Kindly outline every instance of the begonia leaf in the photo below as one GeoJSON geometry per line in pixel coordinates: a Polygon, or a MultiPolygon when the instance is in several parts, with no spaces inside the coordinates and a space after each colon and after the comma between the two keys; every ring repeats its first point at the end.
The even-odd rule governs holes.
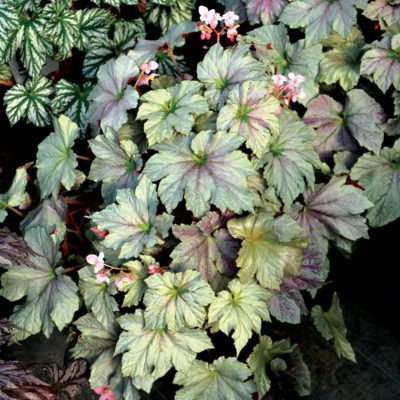
{"type": "Polygon", "coordinates": [[[175,400],[183,400],[191,398],[201,400],[206,400],[210,399],[217,400],[252,400],[252,394],[256,389],[253,381],[247,380],[251,375],[250,369],[244,364],[240,362],[235,358],[231,357],[228,358],[220,357],[211,364],[203,361],[195,360],[188,372],[178,372],[175,377],[174,383],[184,387],[176,392],[175,400]]]}
{"type": "Polygon", "coordinates": [[[206,86],[205,96],[211,108],[218,109],[222,108],[229,93],[235,85],[247,81],[260,81],[265,80],[264,68],[262,64],[252,57],[247,46],[243,45],[238,47],[224,49],[220,44],[215,44],[208,51],[202,62],[198,63],[197,70],[198,79],[206,86]]]}
{"type": "Polygon", "coordinates": [[[208,313],[208,321],[212,326],[212,331],[222,331],[228,336],[233,329],[232,337],[238,355],[251,337],[253,331],[260,335],[262,321],[270,321],[270,317],[268,309],[267,302],[271,295],[269,291],[252,280],[247,283],[243,284],[237,279],[228,282],[228,290],[220,291],[215,299],[210,305],[208,313]]]}
{"type": "Polygon", "coordinates": [[[305,28],[306,41],[308,45],[315,44],[328,37],[333,30],[338,33],[343,37],[347,36],[357,21],[357,8],[365,9],[369,0],[296,0],[289,3],[283,11],[280,17],[280,21],[288,25],[292,28],[305,28]]]}
{"type": "Polygon", "coordinates": [[[382,125],[386,118],[382,107],[371,97],[367,93],[360,89],[354,89],[347,93],[347,98],[344,106],[332,98],[327,95],[321,95],[308,104],[307,111],[303,119],[305,123],[317,129],[317,138],[314,143],[314,147],[322,159],[328,159],[332,157],[333,152],[345,150],[350,151],[357,150],[357,143],[362,146],[377,153],[382,145],[384,136],[382,125]]]}
{"type": "Polygon", "coordinates": [[[79,298],[77,294],[77,287],[70,277],[63,274],[63,267],[56,267],[62,255],[58,252],[59,241],[52,239],[45,228],[38,227],[28,230],[23,238],[37,255],[29,255],[34,267],[23,265],[14,265],[6,267],[7,271],[1,277],[2,284],[1,295],[11,301],[16,301],[26,297],[25,302],[16,306],[10,320],[19,328],[15,336],[17,340],[22,340],[41,331],[48,338],[56,325],[60,331],[72,321],[75,312],[79,307],[79,298]]]}
{"type": "Polygon", "coordinates": [[[194,269],[199,271],[212,286],[220,273],[231,277],[236,267],[235,262],[239,246],[239,242],[232,238],[225,227],[226,221],[215,212],[209,212],[197,223],[194,222],[190,225],[174,225],[172,228],[173,233],[181,242],[174,249],[170,255],[173,261],[172,266],[175,270],[194,269]]]}
{"type": "Polygon", "coordinates": [[[145,293],[143,301],[146,307],[144,314],[146,327],[153,328],[166,328],[170,332],[178,331],[183,328],[191,328],[202,327],[206,318],[206,311],[205,307],[209,305],[214,298],[214,292],[198,271],[188,270],[183,272],[166,272],[163,274],[155,274],[147,278],[145,281],[148,288],[145,293]]]}
{"type": "Polygon", "coordinates": [[[274,23],[280,15],[284,8],[288,4],[287,0],[245,0],[246,6],[246,10],[248,18],[250,23],[253,24],[261,23],[265,25],[274,23]]]}
{"type": "Polygon", "coordinates": [[[0,195],[0,223],[4,221],[8,213],[7,208],[17,207],[24,204],[26,200],[26,196],[25,191],[28,180],[28,175],[25,167],[21,167],[16,169],[15,175],[12,182],[10,187],[6,193],[0,195]]]}
{"type": "Polygon", "coordinates": [[[308,238],[300,227],[289,215],[284,215],[274,218],[274,214],[263,212],[257,214],[252,214],[241,218],[231,219],[228,223],[228,229],[233,237],[242,240],[241,247],[237,261],[239,269],[238,275],[242,283],[247,283],[255,276],[262,286],[271,289],[279,289],[280,285],[287,270],[296,271],[300,271],[302,260],[302,249],[306,247],[308,243],[308,238]]]}
{"type": "Polygon", "coordinates": [[[113,325],[115,318],[114,312],[120,310],[117,303],[113,296],[117,291],[115,285],[105,283],[96,283],[96,275],[92,267],[85,267],[79,271],[79,285],[78,283],[79,292],[82,294],[87,310],[93,314],[105,328],[113,325]]]}
{"type": "Polygon", "coordinates": [[[400,140],[398,139],[395,143],[392,148],[385,147],[380,151],[378,155],[367,153],[360,157],[351,171],[351,177],[358,182],[365,190],[365,196],[375,205],[366,212],[369,223],[372,227],[383,226],[400,217],[400,209],[399,205],[400,191],[400,140]]]}
{"type": "Polygon", "coordinates": [[[292,215],[310,236],[312,245],[316,247],[318,251],[325,255],[327,251],[327,244],[329,240],[333,240],[341,247],[348,247],[349,241],[353,241],[361,238],[368,238],[368,228],[365,218],[361,216],[362,213],[373,206],[361,190],[350,185],[346,185],[346,177],[334,177],[326,184],[316,185],[314,192],[308,189],[303,193],[304,201],[304,205],[296,203],[292,215]]]}
{"type": "Polygon", "coordinates": [[[279,116],[279,122],[280,132],[272,140],[269,147],[269,151],[264,155],[260,161],[265,167],[264,172],[264,176],[269,185],[275,188],[276,192],[287,206],[291,205],[298,195],[304,191],[305,187],[305,180],[309,187],[313,187],[315,181],[314,168],[319,168],[320,162],[318,155],[314,150],[312,144],[316,137],[315,131],[306,125],[299,119],[295,113],[287,111],[283,111],[279,116]]]}
{"type": "Polygon", "coordinates": [[[51,115],[50,106],[51,102],[49,98],[53,92],[52,84],[51,81],[44,77],[34,79],[30,79],[24,85],[20,84],[15,85],[7,91],[4,97],[4,101],[6,108],[6,113],[11,125],[15,124],[22,118],[26,121],[40,127],[50,125],[51,119],[51,115]]]}
{"type": "Polygon", "coordinates": [[[334,339],[334,347],[338,357],[343,357],[351,361],[356,362],[355,355],[351,345],[346,338],[347,332],[343,318],[342,311],[337,294],[335,292],[334,294],[331,307],[328,311],[324,311],[321,306],[314,306],[312,309],[311,314],[317,329],[327,341],[334,339]]]}
{"type": "Polygon", "coordinates": [[[76,156],[72,149],[75,141],[78,136],[79,127],[67,117],[63,115],[54,120],[54,131],[39,144],[38,148],[36,166],[38,170],[37,175],[41,192],[42,200],[51,194],[53,198],[57,198],[60,188],[61,183],[67,190],[71,189],[75,182],[77,172],[76,168],[78,164],[76,156]]]}
{"type": "Polygon", "coordinates": [[[92,101],[88,113],[89,119],[94,122],[101,121],[101,126],[104,128],[108,126],[116,130],[118,130],[122,125],[128,121],[128,115],[126,111],[137,107],[139,96],[137,90],[128,84],[129,80],[134,77],[139,75],[139,69],[133,60],[127,56],[122,55],[115,59],[111,59],[105,64],[100,67],[97,76],[98,80],[97,84],[91,92],[88,99],[92,101]]]}
{"type": "Polygon", "coordinates": [[[374,0],[370,1],[366,9],[364,10],[363,15],[372,20],[383,19],[389,26],[394,25],[400,20],[400,9],[398,1],[394,0],[374,0]]]}
{"type": "Polygon", "coordinates": [[[193,126],[195,121],[195,117],[208,111],[208,106],[206,101],[199,93],[202,86],[199,82],[193,81],[186,81],[166,89],[153,90],[141,96],[141,105],[138,110],[137,116],[137,120],[147,120],[144,124],[144,129],[150,146],[156,143],[162,142],[173,137],[174,133],[179,133],[189,135],[193,126]]]}
{"type": "Polygon", "coordinates": [[[115,355],[122,354],[122,371],[123,375],[141,379],[142,378],[147,378],[153,381],[163,376],[173,367],[177,370],[188,371],[196,357],[196,354],[208,349],[214,348],[211,341],[208,337],[206,332],[199,329],[190,329],[184,328],[177,332],[171,332],[163,328],[150,329],[145,326],[143,311],[139,309],[133,314],[126,314],[119,318],[119,323],[123,329],[116,346],[115,355]]]}
{"type": "Polygon", "coordinates": [[[400,32],[392,37],[388,36],[384,37],[381,41],[375,41],[368,47],[370,47],[363,56],[361,62],[361,74],[372,76],[374,81],[379,88],[385,93],[393,83],[393,85],[396,90],[400,90],[400,32]]]}
{"type": "Polygon", "coordinates": [[[265,152],[271,137],[271,132],[278,132],[278,119],[276,115],[280,107],[279,102],[272,96],[268,94],[266,83],[261,81],[249,81],[234,87],[229,93],[226,104],[219,112],[217,122],[217,129],[227,131],[238,134],[246,139],[246,146],[252,150],[255,155],[259,157],[265,152]]]}
{"type": "Polygon", "coordinates": [[[156,190],[156,185],[152,183],[146,176],[142,176],[134,192],[130,189],[118,189],[116,197],[116,203],[109,205],[103,210],[95,213],[90,217],[98,227],[98,229],[110,231],[102,243],[107,247],[120,250],[119,257],[124,258],[137,257],[144,247],[150,248],[163,238],[167,236],[174,217],[167,214],[156,215],[158,200],[156,190]]]}
{"type": "Polygon", "coordinates": [[[213,135],[210,131],[203,131],[195,136],[180,136],[167,143],[159,144],[153,146],[159,153],[152,156],[146,163],[143,173],[148,176],[154,181],[161,180],[158,190],[159,196],[169,213],[176,208],[179,202],[185,197],[186,206],[197,217],[204,215],[210,208],[210,204],[213,204],[223,211],[229,209],[238,213],[244,210],[253,210],[252,197],[248,190],[247,177],[254,174],[251,164],[246,155],[237,149],[243,143],[244,139],[237,135],[220,131],[213,135]]]}

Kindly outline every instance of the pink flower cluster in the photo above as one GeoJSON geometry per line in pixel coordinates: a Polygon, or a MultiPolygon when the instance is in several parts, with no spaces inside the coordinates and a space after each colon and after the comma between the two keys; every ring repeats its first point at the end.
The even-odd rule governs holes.
{"type": "Polygon", "coordinates": [[[155,275],[153,274],[159,273],[163,274],[164,272],[164,270],[160,267],[155,264],[152,264],[148,265],[148,271],[150,275],[155,275]]]}
{"type": "Polygon", "coordinates": [[[109,385],[102,385],[104,386],[100,386],[93,388],[93,390],[95,393],[100,395],[100,396],[99,400],[115,400],[115,396],[113,394],[109,385]]]}
{"type": "Polygon", "coordinates": [[[148,62],[148,63],[140,65],[141,74],[140,75],[137,82],[137,86],[145,85],[149,85],[149,82],[160,75],[152,72],[159,68],[159,64],[158,63],[154,61],[152,61],[148,62]]]}
{"type": "Polygon", "coordinates": [[[233,42],[238,34],[237,29],[240,25],[235,25],[235,22],[240,18],[233,11],[229,11],[221,16],[221,14],[215,11],[215,9],[208,10],[208,8],[204,6],[200,6],[198,10],[200,15],[200,21],[203,21],[199,25],[202,40],[210,40],[213,32],[215,32],[217,36],[218,41],[223,31],[227,30],[227,37],[233,42]],[[220,21],[224,21],[225,26],[218,31],[216,29],[220,21]]]}
{"type": "Polygon", "coordinates": [[[270,91],[277,99],[281,100],[283,104],[287,106],[291,102],[295,102],[299,99],[304,99],[307,95],[304,90],[297,87],[304,82],[305,78],[300,75],[296,75],[293,73],[289,73],[287,77],[281,74],[273,75],[272,78],[273,86],[270,91]]]}

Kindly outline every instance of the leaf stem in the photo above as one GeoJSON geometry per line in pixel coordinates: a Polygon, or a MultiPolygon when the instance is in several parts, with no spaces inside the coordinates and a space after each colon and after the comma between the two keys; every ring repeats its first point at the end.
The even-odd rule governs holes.
{"type": "Polygon", "coordinates": [[[67,274],[68,273],[77,271],[83,268],[83,266],[81,265],[79,266],[70,267],[65,269],[64,268],[63,274],[67,274]]]}
{"type": "Polygon", "coordinates": [[[10,206],[6,206],[8,207],[6,208],[15,214],[22,218],[26,217],[25,216],[22,212],[15,208],[10,206]]]}
{"type": "Polygon", "coordinates": [[[78,155],[76,155],[77,159],[86,161],[90,161],[90,162],[92,161],[90,157],[78,155]]]}
{"type": "Polygon", "coordinates": [[[173,53],[173,49],[169,47],[168,46],[167,53],[168,55],[175,66],[179,74],[182,76],[182,70],[179,65],[173,53]]]}

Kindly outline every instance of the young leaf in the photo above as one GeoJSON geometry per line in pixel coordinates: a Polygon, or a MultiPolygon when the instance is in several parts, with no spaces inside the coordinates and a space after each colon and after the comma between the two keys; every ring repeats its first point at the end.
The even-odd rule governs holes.
{"type": "Polygon", "coordinates": [[[158,200],[156,192],[156,185],[152,183],[145,175],[141,179],[134,193],[131,189],[118,189],[116,199],[117,204],[110,205],[103,210],[95,213],[90,217],[100,230],[108,230],[109,232],[103,242],[105,246],[120,250],[119,257],[125,259],[138,256],[144,247],[149,248],[155,245],[160,238],[165,238],[168,234],[169,229],[172,225],[173,217],[167,214],[156,215],[158,200]]]}
{"type": "Polygon", "coordinates": [[[285,272],[292,271],[300,271],[302,260],[302,249],[307,246],[308,240],[303,231],[291,217],[285,214],[275,219],[273,214],[262,212],[258,214],[252,214],[245,217],[233,219],[228,222],[228,229],[232,236],[242,240],[242,244],[237,261],[237,264],[240,269],[238,275],[242,283],[249,283],[255,276],[262,286],[271,289],[279,289],[281,283],[285,272]]]}
{"type": "Polygon", "coordinates": [[[80,332],[77,343],[71,351],[72,355],[75,359],[83,358],[89,361],[91,365],[90,383],[92,387],[102,386],[109,383],[109,379],[115,372],[118,367],[119,360],[113,356],[118,338],[117,330],[115,325],[104,327],[91,312],[81,317],[74,323],[80,332]]]}
{"type": "Polygon", "coordinates": [[[305,28],[305,34],[307,45],[315,44],[328,37],[333,30],[340,34],[343,38],[347,36],[357,21],[357,8],[365,9],[369,0],[295,0],[288,4],[283,11],[280,17],[280,21],[288,25],[292,28],[305,28]]]}
{"type": "Polygon", "coordinates": [[[370,49],[363,55],[361,62],[361,74],[372,75],[374,81],[381,90],[385,93],[393,83],[393,85],[396,90],[400,90],[400,32],[392,37],[388,36],[384,37],[381,41],[375,41],[370,45],[370,49]]]}
{"type": "Polygon", "coordinates": [[[257,24],[261,22],[264,25],[273,24],[280,15],[282,11],[288,3],[287,0],[245,0],[247,14],[249,21],[251,25],[257,24]]]}
{"type": "Polygon", "coordinates": [[[69,191],[74,184],[76,177],[76,168],[78,164],[76,156],[72,149],[76,138],[78,137],[78,126],[67,117],[63,115],[54,120],[54,131],[41,142],[38,147],[36,166],[38,170],[37,175],[41,192],[42,200],[51,194],[53,198],[57,198],[61,184],[69,191]]]}
{"type": "Polygon", "coordinates": [[[0,360],[0,382],[1,400],[22,400],[26,399],[39,400],[57,400],[55,395],[50,385],[35,377],[29,370],[25,369],[16,361],[4,361],[0,360]]]}
{"type": "Polygon", "coordinates": [[[212,109],[221,109],[229,93],[235,85],[247,81],[260,81],[265,80],[264,68],[262,64],[253,58],[250,53],[248,46],[243,45],[238,47],[224,49],[221,45],[217,43],[209,49],[203,61],[198,64],[197,69],[198,79],[206,85],[205,96],[212,109]]]}
{"type": "Polygon", "coordinates": [[[326,160],[332,157],[333,152],[344,150],[352,151],[357,150],[357,144],[355,140],[362,146],[374,152],[378,152],[383,142],[384,134],[381,126],[386,118],[382,107],[372,98],[367,93],[360,89],[354,89],[347,93],[347,98],[344,106],[327,95],[321,95],[308,104],[307,111],[303,119],[305,123],[317,129],[317,133],[318,137],[314,143],[314,147],[322,159],[326,160]]]}
{"type": "Polygon", "coordinates": [[[312,143],[316,138],[315,132],[312,128],[308,127],[298,118],[296,113],[288,111],[283,111],[279,116],[279,124],[280,130],[279,134],[274,137],[269,147],[269,151],[264,155],[260,161],[261,165],[265,165],[264,176],[269,185],[275,188],[276,192],[282,199],[286,206],[290,206],[300,193],[304,192],[306,180],[309,187],[313,187],[315,182],[314,167],[319,169],[320,163],[318,155],[313,149],[312,143]]]}
{"type": "Polygon", "coordinates": [[[63,60],[71,56],[71,49],[75,46],[79,32],[78,27],[78,21],[76,11],[70,9],[70,2],[63,0],[54,0],[53,2],[46,5],[42,10],[41,15],[44,20],[44,33],[57,49],[57,59],[63,60]]]}
{"type": "Polygon", "coordinates": [[[254,281],[243,284],[237,279],[229,282],[228,287],[229,291],[225,290],[218,293],[218,295],[209,307],[208,316],[208,321],[211,325],[214,332],[220,330],[228,336],[233,329],[232,338],[238,355],[252,336],[252,330],[260,335],[262,321],[270,321],[270,317],[268,309],[267,302],[271,295],[270,292],[259,285],[254,281]]]}
{"type": "MultiPolygon", "coordinates": [[[[33,266],[33,265],[29,257],[30,255],[34,255],[34,253],[23,239],[23,238],[12,232],[7,228],[0,228],[0,266],[25,265],[29,266],[33,266]]],[[[2,344],[0,339],[0,346],[2,344]]],[[[0,329],[1,332],[1,326],[0,329]]]]}
{"type": "Polygon", "coordinates": [[[119,318],[119,322],[124,332],[122,332],[116,345],[115,355],[124,353],[122,359],[122,372],[124,376],[140,378],[148,378],[153,381],[163,376],[173,367],[177,370],[189,371],[197,353],[213,348],[211,341],[208,337],[206,332],[199,329],[183,329],[178,332],[171,332],[164,329],[150,329],[145,327],[143,311],[139,309],[133,314],[126,314],[119,318]]]}
{"type": "Polygon", "coordinates": [[[44,370],[51,380],[51,384],[56,394],[58,400],[73,400],[81,393],[82,389],[87,383],[87,378],[85,377],[86,371],[86,362],[83,360],[77,360],[69,364],[65,369],[61,368],[55,363],[44,366],[44,370]]]}
{"type": "Polygon", "coordinates": [[[70,277],[63,275],[63,267],[56,267],[61,257],[58,251],[59,241],[51,239],[46,228],[31,228],[26,234],[24,238],[36,255],[29,255],[34,267],[22,265],[14,265],[10,267],[6,267],[7,271],[2,276],[1,280],[2,284],[1,295],[11,301],[17,301],[26,296],[25,302],[15,307],[14,311],[10,319],[19,328],[16,334],[16,340],[22,340],[41,331],[47,338],[51,335],[55,324],[60,331],[72,321],[74,313],[79,307],[79,298],[77,294],[77,287],[70,277]]]}
{"type": "Polygon", "coordinates": [[[296,203],[292,213],[293,216],[297,221],[311,237],[311,242],[322,254],[326,254],[328,240],[333,240],[340,246],[348,247],[348,241],[353,241],[362,238],[368,238],[368,229],[365,218],[360,215],[367,209],[374,205],[363,194],[361,190],[350,185],[346,185],[346,177],[333,177],[328,184],[323,184],[317,185],[314,191],[306,189],[303,195],[305,204],[303,205],[296,203]]]}
{"type": "Polygon", "coordinates": [[[51,81],[44,77],[40,77],[40,78],[28,80],[25,85],[19,84],[15,85],[7,91],[4,97],[4,103],[6,106],[6,114],[12,126],[22,118],[26,121],[32,123],[37,126],[41,127],[49,125],[51,121],[50,101],[49,98],[53,92],[52,83],[51,81]]]}
{"type": "Polygon", "coordinates": [[[67,206],[62,196],[58,197],[60,198],[55,199],[51,197],[42,201],[39,205],[27,214],[25,218],[21,221],[20,226],[21,231],[25,234],[30,229],[35,227],[52,228],[54,234],[60,242],[62,241],[66,232],[66,228],[65,224],[67,212],[67,206]]]}
{"type": "Polygon", "coordinates": [[[312,309],[311,314],[317,329],[327,341],[334,339],[334,347],[338,357],[343,357],[353,362],[356,362],[355,355],[351,345],[346,338],[347,332],[343,318],[342,311],[337,294],[334,293],[332,304],[329,310],[325,312],[320,306],[314,306],[312,309]]]}
{"type": "Polygon", "coordinates": [[[236,86],[230,91],[226,104],[219,112],[217,122],[217,129],[231,132],[243,136],[246,140],[246,147],[252,150],[255,155],[259,157],[265,152],[271,137],[271,132],[277,132],[279,128],[278,120],[276,115],[280,107],[279,102],[272,96],[267,94],[267,86],[265,82],[255,81],[256,82],[248,81],[236,86]]]}
{"type": "Polygon", "coordinates": [[[25,191],[28,179],[28,176],[25,167],[21,167],[16,169],[15,175],[11,185],[8,191],[4,194],[0,194],[0,223],[4,221],[7,215],[7,208],[12,207],[17,207],[25,203],[26,199],[26,195],[25,191]]]}
{"type": "Polygon", "coordinates": [[[116,301],[112,296],[116,294],[117,292],[115,285],[109,285],[105,283],[96,283],[96,275],[93,268],[89,267],[85,267],[79,271],[79,281],[78,288],[84,299],[85,304],[88,311],[93,313],[100,323],[107,328],[113,325],[115,318],[114,312],[120,310],[116,301]]]}
{"type": "Polygon", "coordinates": [[[101,65],[105,63],[110,59],[124,53],[134,46],[136,39],[145,33],[144,24],[143,19],[138,19],[129,22],[125,21],[117,22],[114,27],[114,35],[112,40],[105,36],[94,37],[91,43],[90,48],[85,57],[83,68],[83,73],[86,78],[94,78],[96,75],[101,65]]]}
{"type": "Polygon", "coordinates": [[[372,20],[383,19],[387,25],[392,26],[396,24],[400,19],[400,9],[398,1],[394,0],[374,0],[370,1],[367,7],[363,13],[363,15],[372,20]]]}
{"type": "Polygon", "coordinates": [[[289,340],[282,340],[275,342],[268,336],[260,336],[259,344],[254,347],[253,351],[246,361],[254,375],[254,380],[256,384],[259,397],[263,398],[270,389],[271,381],[267,374],[267,368],[270,362],[276,357],[293,352],[289,340]]]}
{"type": "Polygon", "coordinates": [[[198,134],[187,137],[181,136],[168,143],[155,145],[152,147],[160,153],[152,156],[147,162],[143,172],[154,181],[161,180],[158,191],[161,199],[168,212],[173,211],[182,199],[185,191],[186,206],[197,217],[204,215],[210,208],[211,203],[223,211],[229,209],[239,214],[243,210],[253,210],[252,198],[247,186],[247,177],[255,173],[245,154],[236,149],[243,143],[244,139],[234,134],[223,132],[218,132],[214,135],[209,131],[203,131],[198,134]]]}
{"type": "Polygon", "coordinates": [[[189,370],[182,372],[178,371],[174,380],[174,384],[184,386],[184,387],[177,391],[175,396],[175,400],[184,400],[191,399],[206,400],[210,399],[217,400],[252,400],[252,394],[256,389],[253,381],[246,380],[251,376],[251,372],[247,366],[236,359],[232,357],[227,358],[221,357],[211,364],[201,361],[195,360],[189,370]]]}
{"type": "Polygon", "coordinates": [[[84,136],[88,124],[87,115],[90,103],[88,98],[93,87],[93,83],[87,82],[82,85],[69,82],[62,78],[55,86],[55,96],[52,101],[51,106],[54,114],[59,115],[64,114],[79,126],[80,130],[80,135],[84,136]]]}
{"type": "Polygon", "coordinates": [[[7,64],[1,64],[0,62],[0,81],[6,82],[11,80],[13,76],[11,70],[7,64]]]}
{"type": "Polygon", "coordinates": [[[347,37],[344,40],[338,33],[333,33],[329,38],[322,42],[326,46],[332,47],[332,49],[324,53],[324,58],[320,64],[321,70],[319,80],[328,84],[335,84],[338,80],[342,88],[346,91],[353,89],[357,84],[360,77],[360,70],[361,58],[365,52],[364,47],[365,43],[363,35],[358,28],[354,27],[347,37]]]}
{"type": "Polygon", "coordinates": [[[123,291],[126,292],[123,303],[122,307],[128,307],[137,306],[141,301],[144,294],[147,289],[147,285],[145,279],[149,276],[148,269],[149,265],[153,264],[159,266],[154,257],[141,255],[140,258],[141,261],[136,260],[127,262],[124,266],[130,269],[129,274],[134,278],[131,282],[127,282],[123,287],[123,291]]]}
{"type": "Polygon", "coordinates": [[[166,329],[170,332],[178,331],[183,328],[194,328],[203,326],[206,316],[206,312],[205,307],[209,305],[214,298],[214,292],[198,271],[187,270],[187,271],[175,273],[171,272],[166,272],[163,274],[155,274],[149,277],[145,281],[148,287],[143,300],[146,307],[144,315],[146,327],[154,329],[158,328],[162,329],[166,329]]]}
{"type": "Polygon", "coordinates": [[[98,182],[100,181],[109,183],[112,187],[107,187],[107,191],[111,193],[114,201],[117,189],[126,188],[134,190],[138,183],[138,171],[141,170],[143,162],[140,156],[137,146],[130,140],[121,140],[119,143],[118,135],[109,130],[105,135],[98,135],[95,139],[89,140],[90,148],[96,157],[92,163],[88,177],[88,179],[98,182]]]}
{"type": "Polygon", "coordinates": [[[368,210],[367,217],[369,222],[372,227],[377,227],[385,225],[394,220],[400,217],[400,209],[399,205],[400,191],[400,140],[398,139],[392,148],[384,147],[377,156],[370,153],[362,155],[351,171],[351,178],[357,181],[365,190],[365,194],[374,205],[374,207],[368,210]]]}
{"type": "Polygon", "coordinates": [[[88,117],[90,121],[95,122],[101,121],[102,128],[109,126],[117,131],[122,125],[128,121],[128,117],[127,110],[136,108],[138,101],[139,94],[132,86],[128,85],[129,80],[139,74],[139,69],[132,59],[124,55],[122,55],[116,59],[112,59],[100,67],[97,76],[98,80],[97,84],[89,95],[89,100],[92,100],[88,113],[88,117]]]}
{"type": "Polygon", "coordinates": [[[232,275],[236,267],[235,262],[237,255],[239,243],[231,237],[227,229],[223,227],[227,222],[215,212],[209,212],[199,222],[188,225],[174,225],[172,229],[173,233],[181,242],[174,249],[170,255],[173,261],[172,266],[175,270],[194,269],[199,271],[212,286],[220,273],[228,276],[232,275]]]}
{"type": "Polygon", "coordinates": [[[194,0],[181,0],[159,1],[159,0],[148,3],[147,9],[145,15],[148,23],[151,23],[161,28],[161,31],[165,34],[172,25],[192,20],[192,11],[194,7],[194,0]]]}
{"type": "Polygon", "coordinates": [[[202,86],[199,82],[193,81],[185,81],[170,88],[164,89],[152,90],[141,96],[141,106],[139,107],[136,120],[147,120],[144,124],[144,129],[150,146],[172,138],[175,132],[189,135],[193,126],[195,121],[195,117],[208,111],[208,106],[206,101],[199,93],[202,86]]]}
{"type": "Polygon", "coordinates": [[[92,45],[95,38],[106,38],[112,22],[112,20],[108,11],[104,9],[98,8],[93,8],[89,9],[77,10],[78,26],[79,35],[78,37],[77,46],[79,50],[85,51],[89,50],[92,45]]]}
{"type": "Polygon", "coordinates": [[[319,71],[319,67],[320,63],[323,58],[322,47],[320,44],[310,45],[306,44],[305,40],[300,40],[294,43],[290,43],[287,28],[282,24],[278,25],[269,25],[258,28],[249,32],[247,35],[240,38],[240,42],[246,43],[253,46],[255,50],[255,56],[261,61],[271,74],[279,73],[287,75],[291,72],[296,75],[299,74],[306,78],[302,86],[307,95],[305,102],[307,102],[318,94],[319,90],[315,82],[319,71]]]}

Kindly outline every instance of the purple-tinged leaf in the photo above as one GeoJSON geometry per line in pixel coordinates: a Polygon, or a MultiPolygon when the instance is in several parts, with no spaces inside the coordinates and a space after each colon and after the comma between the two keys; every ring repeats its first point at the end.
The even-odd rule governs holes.
{"type": "Polygon", "coordinates": [[[29,266],[32,265],[32,261],[30,260],[29,256],[35,254],[21,237],[16,234],[12,232],[7,228],[0,228],[0,265],[4,266],[19,265],[25,265],[29,266]]]}
{"type": "Polygon", "coordinates": [[[395,25],[400,19],[400,3],[392,0],[374,0],[369,3],[366,9],[363,13],[363,15],[370,19],[375,20],[382,19],[390,26],[395,25]]]}
{"type": "Polygon", "coordinates": [[[201,221],[187,225],[174,225],[172,229],[174,235],[182,241],[175,247],[170,256],[173,260],[172,267],[176,270],[193,269],[197,269],[210,284],[214,284],[216,276],[220,273],[231,277],[236,267],[235,261],[239,247],[239,242],[231,237],[225,226],[226,220],[215,212],[209,212],[201,221]]]}
{"type": "Polygon", "coordinates": [[[6,318],[2,318],[1,320],[0,318],[0,346],[12,340],[12,333],[16,326],[6,318]]]}
{"type": "Polygon", "coordinates": [[[132,86],[128,85],[129,80],[139,75],[139,69],[134,61],[127,56],[121,55],[119,58],[110,60],[105,64],[100,67],[97,76],[98,80],[97,84],[89,95],[89,100],[92,100],[88,113],[88,118],[93,122],[101,121],[101,126],[104,127],[110,126],[117,131],[128,119],[127,110],[136,108],[139,96],[138,93],[132,86]]]}
{"type": "Polygon", "coordinates": [[[244,142],[243,138],[237,135],[221,131],[214,134],[210,131],[203,131],[196,135],[186,136],[179,136],[167,143],[159,144],[153,146],[159,153],[152,156],[147,162],[143,172],[154,181],[161,180],[158,189],[159,195],[168,212],[172,212],[184,196],[187,209],[191,210],[196,217],[200,217],[208,211],[212,203],[222,211],[231,210],[239,214],[242,210],[253,211],[252,195],[248,189],[247,177],[255,173],[246,155],[237,149],[244,142]]]}
{"type": "Polygon", "coordinates": [[[366,219],[360,215],[367,209],[373,206],[361,190],[350,185],[346,185],[346,177],[333,177],[328,184],[323,184],[317,185],[314,191],[306,190],[304,194],[304,205],[296,203],[292,212],[292,215],[311,237],[311,245],[315,247],[321,254],[326,255],[327,249],[328,241],[333,240],[340,246],[348,245],[348,241],[353,241],[362,238],[368,238],[368,227],[366,223],[366,219]]]}
{"type": "Polygon", "coordinates": [[[385,93],[393,83],[393,85],[396,90],[400,90],[400,33],[392,37],[386,36],[380,41],[376,41],[371,44],[369,49],[362,58],[361,63],[361,74],[372,75],[374,81],[381,90],[385,93]]]}
{"type": "Polygon", "coordinates": [[[273,24],[279,16],[284,8],[288,4],[287,0],[246,0],[246,8],[248,19],[251,24],[256,24],[262,22],[263,25],[273,24]]]}
{"type": "Polygon", "coordinates": [[[31,374],[31,372],[21,367],[21,365],[16,361],[4,361],[0,360],[0,400],[58,400],[52,390],[51,386],[31,374]]]}
{"type": "Polygon", "coordinates": [[[333,152],[342,150],[353,151],[357,151],[357,143],[362,146],[377,153],[382,145],[384,134],[381,127],[384,122],[386,117],[382,108],[377,102],[361,89],[354,89],[349,92],[344,106],[327,95],[322,95],[310,102],[303,120],[307,124],[317,129],[318,138],[314,143],[314,147],[322,159],[326,160],[332,158],[333,152]]]}
{"type": "Polygon", "coordinates": [[[323,39],[327,38],[333,30],[337,32],[343,37],[347,36],[357,21],[357,12],[356,7],[364,9],[368,5],[368,0],[295,0],[286,6],[280,17],[280,21],[293,28],[305,28],[305,33],[307,45],[318,43],[323,39]]]}
{"type": "Polygon", "coordinates": [[[82,387],[88,383],[86,376],[85,378],[86,370],[86,362],[83,360],[77,360],[69,364],[65,369],[59,368],[57,364],[46,365],[44,368],[51,381],[52,388],[55,391],[57,400],[73,400],[81,393],[82,387]]]}

